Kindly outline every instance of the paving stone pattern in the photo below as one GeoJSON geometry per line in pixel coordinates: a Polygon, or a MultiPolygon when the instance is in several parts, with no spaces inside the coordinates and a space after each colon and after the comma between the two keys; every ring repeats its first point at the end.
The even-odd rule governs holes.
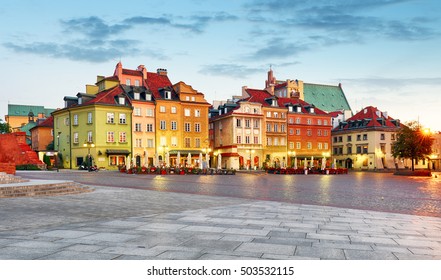
{"type": "Polygon", "coordinates": [[[441,218],[388,213],[321,206],[316,206],[275,202],[181,194],[129,189],[121,189],[95,186],[96,192],[61,197],[41,198],[19,198],[3,200],[0,206],[2,217],[0,221],[0,259],[32,260],[37,259],[52,260],[61,259],[73,260],[80,259],[93,260],[192,259],[299,259],[356,260],[441,259],[441,218]]]}

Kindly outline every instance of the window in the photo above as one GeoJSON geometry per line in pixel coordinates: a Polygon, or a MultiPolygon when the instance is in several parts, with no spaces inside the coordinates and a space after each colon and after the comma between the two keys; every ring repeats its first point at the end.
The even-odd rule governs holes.
{"type": "Polygon", "coordinates": [[[237,144],[241,144],[241,137],[239,134],[236,138],[236,142],[237,144]]]}
{"type": "Polygon", "coordinates": [[[271,124],[269,123],[267,123],[267,130],[265,131],[270,132],[271,130],[271,124]]]}
{"type": "Polygon", "coordinates": [[[259,128],[259,120],[254,120],[254,128],[259,128]]]}
{"type": "Polygon", "coordinates": [[[289,142],[289,149],[292,149],[290,150],[294,149],[294,142],[289,142]]]}
{"type": "Polygon", "coordinates": [[[78,116],[79,115],[75,114],[73,116],[73,125],[78,125],[78,116]]]}
{"type": "Polygon", "coordinates": [[[236,119],[236,127],[241,127],[241,119],[236,119]]]}
{"type": "Polygon", "coordinates": [[[368,152],[368,147],[369,146],[365,145],[363,147],[363,154],[367,154],[368,152]]]}
{"type": "Polygon", "coordinates": [[[278,124],[274,124],[274,132],[278,132],[278,124]]]}
{"type": "Polygon", "coordinates": [[[119,116],[119,123],[122,124],[126,124],[126,114],[122,113],[120,113],[119,116]]]}
{"type": "Polygon", "coordinates": [[[87,141],[88,143],[92,143],[93,141],[93,136],[92,131],[88,131],[87,134],[87,141]]]}
{"type": "Polygon", "coordinates": [[[195,101],[195,97],[193,95],[191,98],[191,101],[195,102],[193,101],[195,101]]]}
{"type": "Polygon", "coordinates": [[[272,144],[272,140],[269,136],[267,139],[267,146],[271,146],[272,144]]]}
{"type": "Polygon", "coordinates": [[[139,84],[139,80],[135,80],[135,82],[134,80],[135,86],[139,86],[140,82],[139,84]]]}
{"type": "Polygon", "coordinates": [[[250,136],[245,136],[245,142],[246,144],[250,144],[250,136]]]}
{"type": "Polygon", "coordinates": [[[266,118],[270,118],[271,116],[271,112],[267,112],[266,116],[268,117],[266,118]]]}
{"type": "Polygon", "coordinates": [[[320,129],[318,129],[317,134],[318,136],[322,136],[322,130],[320,129]]]}
{"type": "Polygon", "coordinates": [[[347,154],[352,154],[352,146],[348,146],[347,149],[347,154]]]}
{"type": "Polygon", "coordinates": [[[171,139],[171,146],[173,147],[177,147],[177,137],[176,136],[172,136],[171,139]]]}
{"type": "Polygon", "coordinates": [[[177,130],[177,121],[171,121],[171,130],[177,130]]]}
{"type": "Polygon", "coordinates": [[[294,123],[294,119],[293,118],[289,118],[289,122],[288,120],[289,124],[293,124],[294,123]]]}
{"type": "Polygon", "coordinates": [[[309,117],[307,120],[307,124],[309,125],[312,124],[312,121],[309,117]]]}
{"type": "Polygon", "coordinates": [[[296,124],[300,124],[301,122],[301,118],[296,118],[296,124]]]}
{"type": "Polygon", "coordinates": [[[190,148],[191,146],[191,142],[189,137],[186,137],[184,140],[184,144],[185,148],[190,148]]]}
{"type": "Polygon", "coordinates": [[[184,131],[186,132],[190,132],[191,130],[191,123],[185,123],[184,126],[184,131]]]}
{"type": "Polygon", "coordinates": [[[285,128],[285,124],[281,124],[281,132],[286,132],[285,128]]]}
{"type": "Polygon", "coordinates": [[[200,138],[195,138],[195,146],[196,148],[200,148],[200,138]]]}
{"type": "Polygon", "coordinates": [[[122,143],[126,143],[126,132],[120,132],[119,135],[119,142],[122,143]]]}
{"type": "Polygon", "coordinates": [[[161,113],[165,113],[166,111],[166,107],[164,106],[160,106],[160,111],[161,113]]]}
{"type": "Polygon", "coordinates": [[[289,130],[289,134],[292,135],[294,134],[294,129],[290,128],[289,130]]]}
{"type": "Polygon", "coordinates": [[[200,123],[195,123],[195,132],[200,132],[201,131],[200,127],[200,123]]]}
{"type": "Polygon", "coordinates": [[[172,106],[171,109],[171,113],[176,114],[177,112],[177,108],[174,106],[172,106]]]}
{"type": "Polygon", "coordinates": [[[126,85],[130,86],[131,84],[131,80],[130,79],[126,79],[126,85]]]}
{"type": "Polygon", "coordinates": [[[363,140],[367,140],[368,138],[367,134],[363,134],[363,140]]]}
{"type": "Polygon", "coordinates": [[[251,123],[250,119],[246,119],[245,122],[245,126],[246,128],[250,128],[251,127],[251,123]]]}
{"type": "Polygon", "coordinates": [[[324,149],[327,150],[328,148],[328,143],[324,143],[324,149]]]}
{"type": "Polygon", "coordinates": [[[79,136],[78,132],[74,132],[73,137],[73,143],[78,144],[79,142],[79,136]]]}
{"type": "Polygon", "coordinates": [[[147,124],[146,127],[146,131],[149,132],[153,132],[153,124],[147,124]]]}
{"type": "Polygon", "coordinates": [[[274,118],[278,118],[278,112],[274,112],[274,118]]]}
{"type": "Polygon", "coordinates": [[[162,147],[167,146],[167,141],[166,136],[161,136],[160,139],[160,146],[162,147]]]}
{"type": "Polygon", "coordinates": [[[135,123],[135,131],[137,132],[141,132],[142,131],[141,127],[141,123],[135,123]]]}
{"type": "Polygon", "coordinates": [[[322,143],[318,143],[318,149],[321,150],[322,150],[323,146],[322,143]]]}
{"type": "Polygon", "coordinates": [[[383,133],[381,133],[380,138],[380,140],[385,140],[385,134],[383,133]]]}
{"type": "Polygon", "coordinates": [[[361,141],[361,135],[357,135],[357,141],[361,141]]]}
{"type": "Polygon", "coordinates": [[[139,100],[140,98],[140,93],[136,92],[134,94],[134,98],[135,100],[139,100]]]}
{"type": "Polygon", "coordinates": [[[134,111],[134,115],[137,116],[141,116],[141,109],[140,108],[136,108],[135,106],[134,111]]]}
{"type": "Polygon", "coordinates": [[[281,146],[285,146],[286,144],[285,143],[285,139],[286,138],[282,137],[280,139],[280,144],[281,146]]]}
{"type": "Polygon", "coordinates": [[[166,121],[165,120],[161,120],[160,123],[160,130],[166,130],[166,121]]]}
{"type": "Polygon", "coordinates": [[[321,125],[322,124],[322,120],[320,119],[318,119],[317,122],[318,125],[321,125]]]}
{"type": "Polygon", "coordinates": [[[254,144],[259,144],[259,137],[258,136],[254,136],[254,144]]]}
{"type": "Polygon", "coordinates": [[[361,154],[362,147],[361,146],[357,146],[356,149],[357,154],[361,154]]]}
{"type": "Polygon", "coordinates": [[[312,149],[312,143],[311,142],[307,142],[307,149],[312,149]]]}
{"type": "Polygon", "coordinates": [[[343,137],[341,136],[338,137],[338,142],[343,142],[343,139],[342,141],[343,137]]]}
{"type": "Polygon", "coordinates": [[[195,109],[194,114],[195,112],[195,117],[200,117],[201,115],[201,113],[199,109],[195,109]]]}
{"type": "Polygon", "coordinates": [[[120,97],[118,98],[119,102],[117,102],[121,105],[125,105],[125,98],[124,97],[120,97]]]}
{"type": "Polygon", "coordinates": [[[301,149],[301,142],[296,142],[296,149],[301,149]]]}
{"type": "Polygon", "coordinates": [[[142,139],[137,138],[136,140],[135,138],[135,147],[139,147],[138,148],[142,147],[142,139]]]}
{"type": "Polygon", "coordinates": [[[114,132],[112,131],[108,131],[107,134],[107,142],[109,143],[113,143],[114,141],[114,132]]]}
{"type": "Polygon", "coordinates": [[[312,136],[312,130],[311,129],[307,129],[307,136],[312,136]]]}
{"type": "Polygon", "coordinates": [[[278,146],[279,144],[278,139],[276,136],[274,139],[274,146],[278,146]]]}
{"type": "Polygon", "coordinates": [[[329,132],[328,134],[328,130],[324,130],[324,136],[328,136],[329,132]]]}
{"type": "Polygon", "coordinates": [[[147,93],[146,96],[146,101],[151,101],[152,99],[152,95],[147,93]]]}
{"type": "Polygon", "coordinates": [[[191,115],[190,109],[186,108],[185,110],[184,108],[184,116],[190,117],[189,116],[191,115]]]}
{"type": "Polygon", "coordinates": [[[327,126],[328,125],[328,121],[326,120],[324,120],[324,125],[327,126]]]}
{"type": "Polygon", "coordinates": [[[147,139],[147,147],[149,148],[153,148],[153,142],[154,144],[153,139],[147,139]]]}
{"type": "Polygon", "coordinates": [[[352,141],[352,137],[353,136],[349,135],[347,137],[347,142],[351,142],[352,141]]]}
{"type": "Polygon", "coordinates": [[[296,129],[296,135],[301,135],[301,129],[296,129]]]}
{"type": "Polygon", "coordinates": [[[113,113],[107,113],[107,123],[114,123],[115,121],[115,114],[113,113]]]}
{"type": "Polygon", "coordinates": [[[152,108],[148,108],[146,111],[146,116],[151,117],[155,116],[154,115],[153,109],[152,108]]]}

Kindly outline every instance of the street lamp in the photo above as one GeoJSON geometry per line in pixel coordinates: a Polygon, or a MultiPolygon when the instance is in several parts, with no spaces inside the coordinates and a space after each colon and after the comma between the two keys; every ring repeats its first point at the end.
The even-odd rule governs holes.
{"type": "Polygon", "coordinates": [[[88,142],[90,141],[83,143],[83,147],[87,147],[88,149],[88,155],[87,159],[88,163],[88,169],[89,173],[91,171],[92,159],[90,152],[90,149],[96,146],[95,145],[92,141],[88,142]]]}
{"type": "Polygon", "coordinates": [[[251,156],[253,152],[254,154],[255,150],[253,149],[249,149],[247,150],[249,153],[249,162],[250,162],[249,166],[249,170],[251,170],[251,166],[252,160],[251,162],[252,157],[251,156]]]}
{"type": "Polygon", "coordinates": [[[58,132],[57,139],[57,152],[55,156],[55,164],[57,168],[57,172],[59,172],[58,159],[58,154],[60,149],[59,144],[60,146],[60,136],[61,132],[58,132]]]}

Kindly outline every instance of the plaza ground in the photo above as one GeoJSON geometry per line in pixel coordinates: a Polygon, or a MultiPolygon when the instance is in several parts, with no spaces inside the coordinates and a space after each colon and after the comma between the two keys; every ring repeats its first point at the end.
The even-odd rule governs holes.
{"type": "Polygon", "coordinates": [[[133,175],[105,172],[92,173],[75,171],[55,172],[18,172],[20,176],[37,179],[50,179],[73,178],[94,187],[95,192],[65,196],[0,199],[0,259],[68,259],[106,260],[115,259],[334,259],[362,260],[379,259],[441,259],[440,180],[435,178],[412,179],[404,181],[389,174],[353,174],[338,176],[294,176],[255,174],[239,174],[235,176],[176,176],[133,175]],[[404,199],[402,207],[396,202],[404,199]],[[392,209],[396,204],[397,212],[392,209]]]}

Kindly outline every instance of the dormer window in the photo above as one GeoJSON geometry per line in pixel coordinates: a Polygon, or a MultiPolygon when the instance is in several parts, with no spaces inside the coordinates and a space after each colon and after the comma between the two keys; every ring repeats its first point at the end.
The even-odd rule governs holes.
{"type": "Polygon", "coordinates": [[[84,102],[82,102],[82,97],[78,97],[78,105],[80,105],[84,102]]]}
{"type": "Polygon", "coordinates": [[[146,101],[151,101],[152,99],[152,95],[150,94],[146,94],[146,101]]]}
{"type": "Polygon", "coordinates": [[[224,113],[226,114],[228,112],[226,106],[224,109],[224,113]]]}
{"type": "Polygon", "coordinates": [[[310,106],[309,111],[311,114],[315,113],[315,108],[313,107],[311,107],[310,106]]]}
{"type": "Polygon", "coordinates": [[[171,91],[167,90],[164,92],[165,99],[171,99],[171,91]]]}
{"type": "Polygon", "coordinates": [[[125,98],[123,97],[119,97],[118,100],[119,100],[119,104],[121,105],[125,105],[125,98]]]}
{"type": "Polygon", "coordinates": [[[136,92],[134,94],[134,98],[135,100],[139,100],[140,98],[140,93],[136,92]]]}
{"type": "Polygon", "coordinates": [[[270,105],[276,107],[277,105],[277,100],[273,99],[272,100],[272,105],[270,105]]]}
{"type": "Polygon", "coordinates": [[[297,113],[301,113],[301,109],[303,109],[299,106],[297,107],[296,108],[297,113]]]}
{"type": "Polygon", "coordinates": [[[288,110],[289,112],[293,112],[293,106],[288,106],[288,110]]]}

